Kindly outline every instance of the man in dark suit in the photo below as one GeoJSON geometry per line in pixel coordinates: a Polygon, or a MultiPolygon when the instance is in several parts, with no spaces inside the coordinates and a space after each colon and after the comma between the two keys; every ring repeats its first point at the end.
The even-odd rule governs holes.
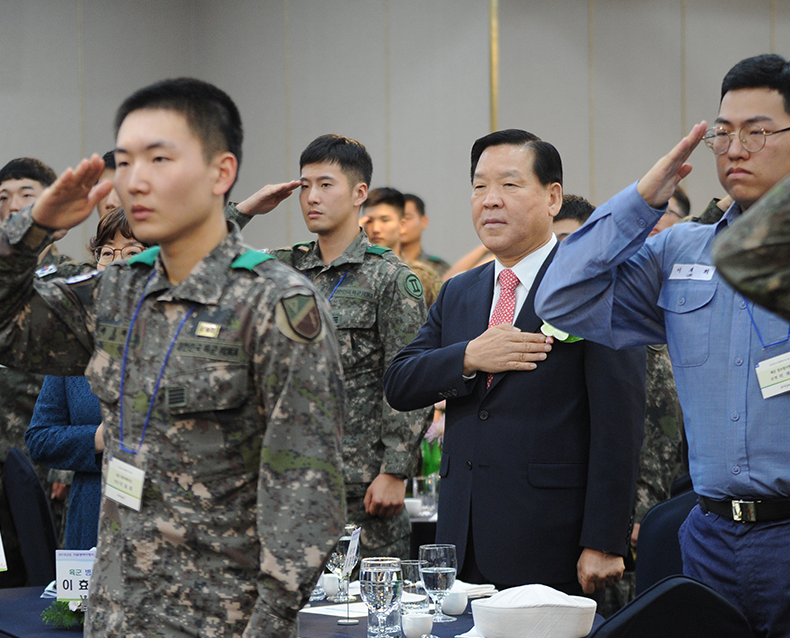
{"type": "Polygon", "coordinates": [[[534,293],[557,248],[551,224],[562,203],[562,166],[555,147],[522,130],[495,132],[476,141],[472,150],[472,216],[476,233],[497,260],[453,278],[445,284],[418,336],[396,356],[385,377],[386,399],[398,410],[413,410],[447,398],[446,426],[441,469],[441,490],[436,541],[456,544],[460,579],[470,582],[492,582],[501,588],[539,582],[572,594],[599,592],[622,577],[644,420],[645,351],[641,349],[617,352],[591,342],[543,335],[533,308],[534,293]]]}

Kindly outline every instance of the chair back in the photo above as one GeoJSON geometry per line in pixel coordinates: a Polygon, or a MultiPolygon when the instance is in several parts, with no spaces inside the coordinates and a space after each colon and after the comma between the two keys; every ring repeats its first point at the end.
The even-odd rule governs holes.
{"type": "Polygon", "coordinates": [[[697,495],[693,492],[685,492],[651,508],[644,517],[639,531],[635,572],[636,581],[635,586],[637,596],[667,576],[683,574],[680,547],[678,537],[679,528],[697,501],[697,495]]]}
{"type": "Polygon", "coordinates": [[[53,516],[46,493],[39,480],[31,462],[20,450],[13,448],[6,458],[3,469],[3,483],[28,578],[28,586],[48,585],[55,578],[55,554],[57,543],[53,516]]]}
{"type": "Polygon", "coordinates": [[[747,620],[740,610],[708,586],[696,580],[683,576],[672,576],[655,584],[609,618],[590,634],[589,638],[672,638],[683,636],[698,638],[751,638],[753,634],[747,620]]]}

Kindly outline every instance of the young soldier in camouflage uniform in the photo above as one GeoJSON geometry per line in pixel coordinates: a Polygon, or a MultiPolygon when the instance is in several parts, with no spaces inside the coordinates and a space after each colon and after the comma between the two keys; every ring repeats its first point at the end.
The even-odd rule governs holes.
{"type": "MultiPolygon", "coordinates": [[[[384,398],[382,378],[394,355],[414,338],[426,317],[421,281],[388,249],[371,245],[359,226],[359,209],[367,197],[373,164],[363,144],[337,135],[324,135],[311,142],[300,157],[301,179],[300,202],[308,230],[318,235],[317,240],[271,253],[306,275],[329,301],[340,341],[347,400],[347,418],[344,426],[343,445],[344,476],[348,503],[348,519],[361,526],[361,556],[409,556],[410,522],[403,507],[405,492],[404,478],[414,473],[420,440],[427,423],[422,413],[402,413],[391,408],[384,398]]],[[[243,214],[267,212],[270,208],[259,208],[257,199],[278,187],[268,186],[237,206],[243,214]]],[[[235,216],[243,224],[245,214],[235,216]]],[[[279,187],[297,187],[294,182],[279,187]]]]}
{"type": "Polygon", "coordinates": [[[33,282],[37,254],[51,242],[53,229],[72,227],[84,219],[110,188],[109,181],[95,185],[104,165],[98,155],[65,172],[32,208],[13,216],[0,229],[0,358],[53,374],[86,374],[103,407],[105,443],[98,552],[90,590],[85,636],[295,636],[295,615],[308,597],[343,525],[344,511],[340,445],[343,414],[343,388],[338,346],[328,310],[308,281],[279,262],[245,246],[223,217],[223,200],[236,178],[242,135],[238,110],[227,95],[210,85],[193,79],[168,80],[138,91],[124,102],[116,117],[118,166],[115,183],[136,238],[159,246],[95,274],[45,283],[33,282]],[[119,474],[138,482],[142,500],[125,495],[136,491],[118,478],[119,474]]]}

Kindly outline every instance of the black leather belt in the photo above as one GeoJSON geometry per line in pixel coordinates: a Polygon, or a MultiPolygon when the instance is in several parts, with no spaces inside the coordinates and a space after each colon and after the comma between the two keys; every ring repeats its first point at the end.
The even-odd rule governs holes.
{"type": "Polygon", "coordinates": [[[736,522],[749,523],[790,519],[790,499],[750,500],[729,500],[721,501],[713,500],[703,496],[698,496],[702,511],[713,513],[736,522]]]}

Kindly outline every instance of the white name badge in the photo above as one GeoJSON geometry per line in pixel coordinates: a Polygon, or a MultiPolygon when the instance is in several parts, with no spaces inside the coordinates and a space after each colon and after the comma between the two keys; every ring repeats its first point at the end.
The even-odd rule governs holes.
{"type": "Polygon", "coordinates": [[[145,471],[121,460],[116,457],[111,457],[109,461],[108,472],[105,487],[105,496],[116,502],[139,512],[141,507],[142,494],[145,476],[145,471]]]}
{"type": "Polygon", "coordinates": [[[351,573],[357,562],[358,558],[359,539],[361,531],[361,528],[356,528],[352,533],[342,573],[343,576],[347,576],[351,573]]]}
{"type": "Polygon", "coordinates": [[[0,572],[7,571],[7,564],[2,541],[2,536],[0,533],[0,572]]]}
{"type": "Polygon", "coordinates": [[[690,280],[707,281],[711,280],[716,270],[715,266],[702,264],[674,264],[669,279],[672,280],[690,280]]]}
{"type": "Polygon", "coordinates": [[[96,549],[86,551],[64,550],[56,550],[56,568],[57,600],[68,601],[80,601],[88,596],[89,583],[93,569],[96,549]]]}
{"type": "Polygon", "coordinates": [[[759,385],[764,399],[769,398],[790,391],[790,352],[759,362],[755,368],[759,385]]]}

